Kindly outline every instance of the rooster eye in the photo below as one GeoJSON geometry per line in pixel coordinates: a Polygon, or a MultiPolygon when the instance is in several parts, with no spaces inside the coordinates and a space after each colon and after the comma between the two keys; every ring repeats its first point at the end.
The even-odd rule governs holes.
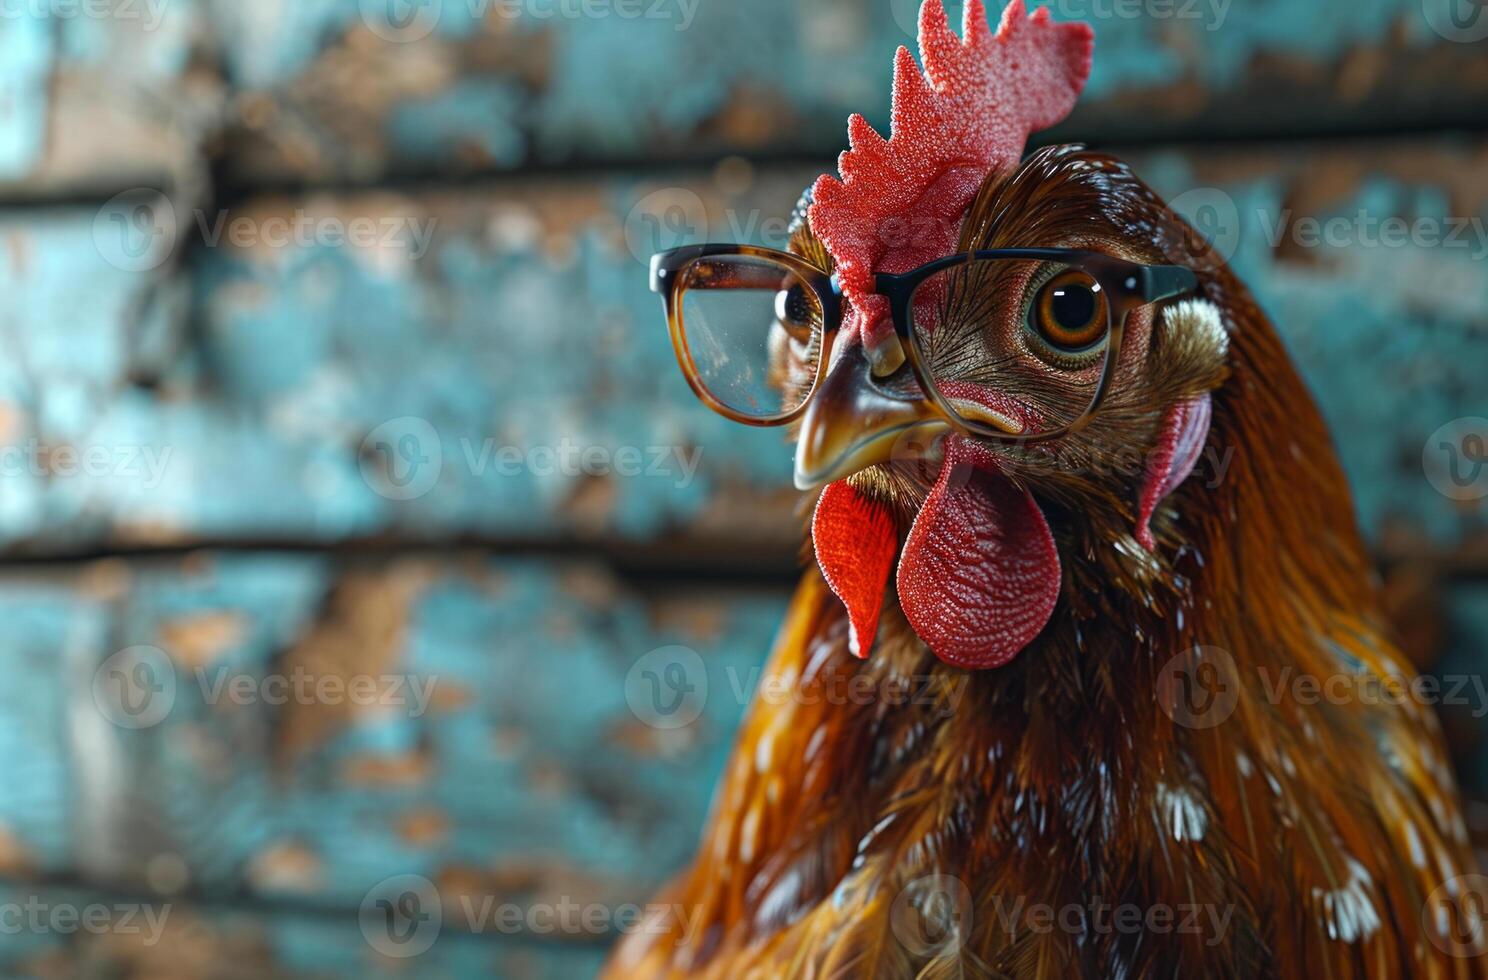
{"type": "Polygon", "coordinates": [[[798,281],[777,292],[775,300],[775,316],[780,325],[796,340],[803,343],[809,339],[818,317],[818,304],[805,285],[798,281]]]}
{"type": "Polygon", "coordinates": [[[1105,339],[1109,322],[1106,298],[1099,284],[1087,274],[1077,269],[1067,269],[1051,277],[1038,291],[1030,305],[1028,317],[1030,327],[1035,336],[1057,356],[1082,355],[1097,350],[1105,339]]]}

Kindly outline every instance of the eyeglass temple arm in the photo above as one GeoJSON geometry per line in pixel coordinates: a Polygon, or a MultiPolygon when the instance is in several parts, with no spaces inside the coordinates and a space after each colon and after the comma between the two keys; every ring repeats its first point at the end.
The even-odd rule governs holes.
{"type": "Polygon", "coordinates": [[[1149,302],[1171,299],[1195,291],[1198,286],[1197,277],[1191,269],[1182,266],[1156,265],[1142,267],[1139,273],[1139,289],[1144,299],[1149,302]]]}

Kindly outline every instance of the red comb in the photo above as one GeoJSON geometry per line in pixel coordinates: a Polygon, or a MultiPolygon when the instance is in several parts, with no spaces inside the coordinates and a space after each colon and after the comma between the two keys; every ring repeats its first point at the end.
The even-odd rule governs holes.
{"type": "Polygon", "coordinates": [[[849,119],[850,149],[839,156],[841,180],[825,174],[815,183],[809,217],[812,229],[833,256],[840,283],[854,309],[848,329],[858,328],[867,340],[887,324],[887,301],[870,293],[874,272],[904,272],[954,251],[962,217],[991,170],[1018,161],[1030,133],[1056,124],[1070,112],[1090,72],[1094,32],[1085,24],[1053,24],[1045,7],[1028,17],[1022,0],[1009,2],[995,37],[989,29],[982,0],[966,0],[962,40],[952,32],[941,0],[926,0],[919,15],[922,73],[905,46],[897,51],[893,88],[891,137],[886,141],[857,113],[849,119]]]}

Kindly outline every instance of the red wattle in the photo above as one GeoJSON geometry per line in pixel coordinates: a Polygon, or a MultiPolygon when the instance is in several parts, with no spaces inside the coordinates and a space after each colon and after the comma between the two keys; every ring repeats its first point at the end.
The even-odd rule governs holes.
{"type": "Polygon", "coordinates": [[[897,587],[901,607],[916,633],[942,661],[970,669],[998,668],[1011,660],[1039,634],[1051,617],[1059,595],[1061,577],[1059,555],[1049,526],[1031,495],[999,471],[994,457],[954,436],[947,440],[946,458],[937,481],[911,529],[898,566],[897,587]]]}
{"type": "Polygon", "coordinates": [[[847,608],[851,624],[850,649],[857,657],[866,658],[875,638],[885,590],[897,547],[897,532],[892,515],[887,507],[860,494],[844,480],[828,484],[819,499],[813,516],[812,533],[816,558],[827,584],[847,608]]]}

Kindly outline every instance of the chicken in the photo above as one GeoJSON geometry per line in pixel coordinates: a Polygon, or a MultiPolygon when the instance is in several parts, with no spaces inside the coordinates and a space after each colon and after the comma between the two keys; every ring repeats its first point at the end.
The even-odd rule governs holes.
{"type": "Polygon", "coordinates": [[[1067,114],[1089,69],[1090,33],[1011,3],[995,36],[975,0],[957,39],[936,0],[920,13],[923,72],[900,50],[890,141],[855,117],[840,172],[807,194],[792,253],[836,278],[845,306],[823,379],[813,385],[810,346],[772,343],[772,383],[809,392],[797,414],[797,479],[809,493],[815,563],[797,589],[753,703],[721,781],[696,860],[656,902],[684,911],[628,935],[607,964],[608,977],[1485,976],[1484,880],[1475,877],[1452,777],[1432,709],[1418,698],[1370,696],[1410,684],[1410,671],[1391,639],[1331,440],[1270,322],[1217,254],[1118,159],[1071,145],[1021,156],[1027,134],[1067,114]],[[1087,418],[1077,418],[1083,366],[1001,345],[1052,309],[1059,330],[1087,316],[1094,284],[1052,290],[1048,275],[949,276],[912,315],[934,325],[911,351],[873,284],[876,273],[901,273],[944,255],[1030,246],[1088,249],[1147,267],[1184,266],[1197,276],[1193,295],[1134,308],[1112,353],[1109,386],[1087,418]],[[936,411],[916,374],[964,395],[966,413],[1034,437],[1055,417],[1076,422],[1052,439],[977,439],[936,411]],[[888,242],[882,222],[922,212],[925,234],[888,242]]]}

